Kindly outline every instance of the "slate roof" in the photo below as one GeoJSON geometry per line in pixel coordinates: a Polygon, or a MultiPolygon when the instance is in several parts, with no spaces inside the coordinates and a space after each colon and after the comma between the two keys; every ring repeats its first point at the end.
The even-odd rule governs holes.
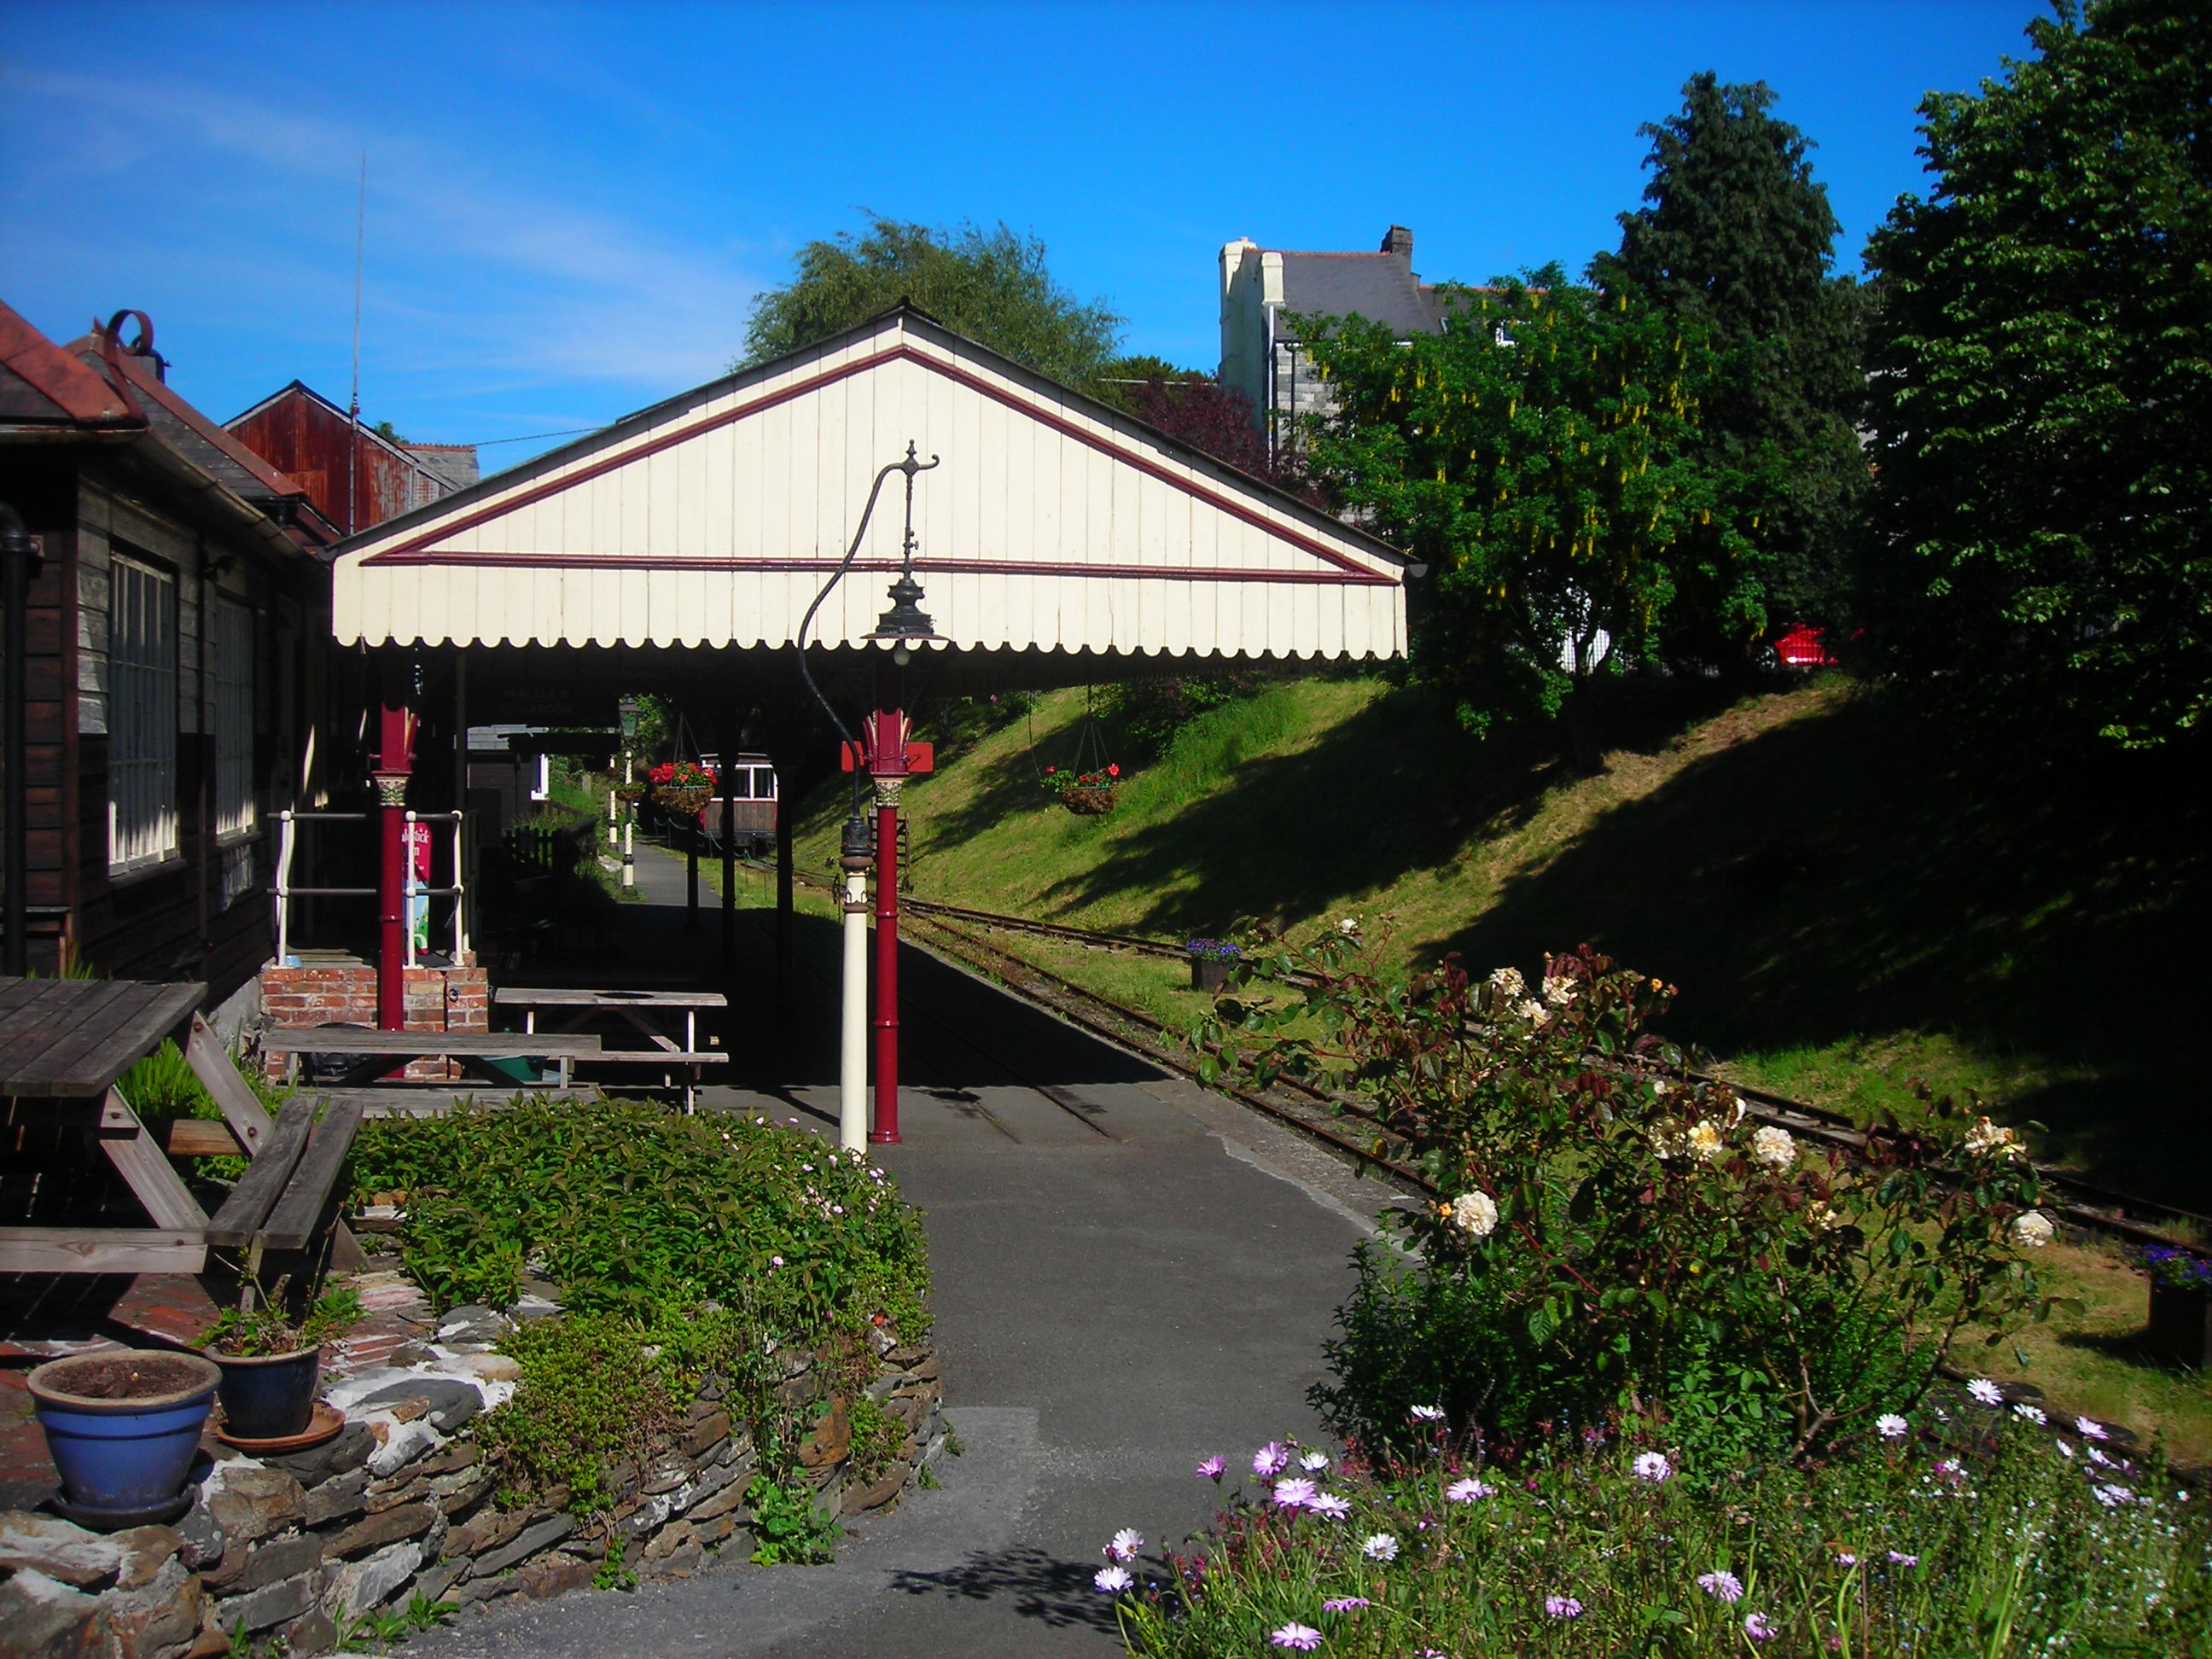
{"type": "Polygon", "coordinates": [[[1442,332],[1442,313],[1431,286],[1421,283],[1405,259],[1393,252],[1281,252],[1285,312],[1301,315],[1358,316],[1383,324],[1402,334],[1442,332]]]}

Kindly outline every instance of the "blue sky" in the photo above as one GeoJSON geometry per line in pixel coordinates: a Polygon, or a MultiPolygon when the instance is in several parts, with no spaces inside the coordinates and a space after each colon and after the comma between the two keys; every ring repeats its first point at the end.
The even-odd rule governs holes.
{"type": "MultiPolygon", "coordinates": [[[[2018,54],[2037,0],[1727,3],[1716,0],[1452,6],[657,7],[27,4],[0,0],[0,295],[57,338],[126,305],[150,312],[181,392],[222,419],[297,376],[342,403],[349,375],[357,166],[369,155],[362,380],[364,414],[426,441],[489,441],[597,424],[720,373],[738,349],[750,296],[785,278],[794,248],[878,212],[936,223],[1003,221],[1044,239],[1057,277],[1127,316],[1127,347],[1211,368],[1216,358],[1215,259],[1229,238],[1292,248],[1371,248],[1392,221],[1412,226],[1424,277],[1474,281],[1555,258],[1578,270],[1638,198],[1648,144],[1635,130],[1678,107],[1681,83],[1701,69],[1776,88],[1778,111],[1820,143],[1814,161],[1844,224],[1843,269],[1899,192],[1922,189],[1913,108],[1928,89],[1970,89],[2018,54]]],[[[550,446],[538,439],[486,449],[488,470],[550,446]]]]}

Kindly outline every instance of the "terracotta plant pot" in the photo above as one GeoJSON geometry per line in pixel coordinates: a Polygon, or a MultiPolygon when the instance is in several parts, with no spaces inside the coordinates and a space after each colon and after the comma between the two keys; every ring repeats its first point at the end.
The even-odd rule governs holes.
{"type": "Polygon", "coordinates": [[[1104,787],[1071,787],[1060,794],[1060,802],[1068,811],[1078,816],[1101,816],[1111,812],[1115,804],[1115,790],[1104,787]]]}
{"type": "Polygon", "coordinates": [[[319,1374],[320,1346],[274,1356],[238,1357],[204,1350],[222,1373],[218,1396],[222,1406],[224,1432],[235,1439],[274,1440],[304,1433],[312,1418],[319,1374]]]}
{"type": "Polygon", "coordinates": [[[82,1524],[126,1527],[147,1523],[178,1504],[221,1377],[217,1366],[200,1355],[160,1351],[121,1350],[75,1356],[46,1363],[32,1370],[27,1382],[73,1519],[82,1524]]]}

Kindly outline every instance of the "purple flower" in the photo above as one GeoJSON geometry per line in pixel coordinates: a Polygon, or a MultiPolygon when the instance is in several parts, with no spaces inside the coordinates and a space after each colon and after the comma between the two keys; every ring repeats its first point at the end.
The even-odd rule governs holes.
{"type": "Polygon", "coordinates": [[[1350,1502],[1340,1495],[1323,1491],[1316,1496],[1308,1506],[1312,1513],[1329,1520],[1341,1520],[1348,1517],[1351,1509],[1350,1502]]]}
{"type": "Polygon", "coordinates": [[[2039,1425],[2044,1425],[2047,1420],[2045,1413],[2035,1406],[2024,1402],[2017,1402],[2013,1407],[2013,1413],[2018,1418],[2039,1425]]]}
{"type": "Polygon", "coordinates": [[[1254,1455],[1252,1468],[1255,1474],[1264,1477],[1276,1475],[1288,1466],[1291,1453],[1279,1443],[1270,1442],[1254,1455]]]}
{"type": "Polygon", "coordinates": [[[1400,1553],[1400,1544],[1394,1535],[1386,1533],[1377,1533],[1370,1535],[1362,1542],[1361,1553],[1369,1559],[1385,1563],[1394,1562],[1400,1553]]]}
{"type": "Polygon", "coordinates": [[[1996,1382],[1985,1378],[1974,1378],[1967,1385],[1967,1392],[1977,1401],[1986,1406],[1996,1407],[2003,1403],[2002,1391],[1996,1382]]]}
{"type": "Polygon", "coordinates": [[[1210,1479],[1218,1483],[1223,1479],[1225,1472],[1225,1459],[1219,1455],[1213,1455],[1198,1464],[1194,1472],[1195,1477],[1210,1479]]]}
{"type": "Polygon", "coordinates": [[[1417,1406],[1411,1408],[1411,1418],[1417,1422],[1431,1422],[1443,1421],[1446,1413],[1438,1406],[1417,1406]]]}
{"type": "Polygon", "coordinates": [[[1110,1565],[1098,1571],[1094,1576],[1094,1586],[1100,1593],[1116,1594],[1129,1589],[1134,1582],[1130,1573],[1121,1565],[1110,1565]]]}
{"type": "Polygon", "coordinates": [[[2075,1430],[2086,1438],[2101,1441],[2108,1437],[2106,1430],[2101,1424],[2084,1417],[2077,1417],[2075,1423],[2075,1430]]]}
{"type": "Polygon", "coordinates": [[[1835,1559],[1838,1565],[1845,1566],[1856,1566],[1858,1563],[1858,1558],[1856,1553],[1844,1550],[1838,1550],[1835,1554],[1835,1559]]]}
{"type": "Polygon", "coordinates": [[[1674,1472],[1672,1464],[1664,1455],[1656,1451],[1650,1451],[1640,1455],[1633,1461],[1633,1472],[1637,1478],[1656,1484],[1665,1482],[1674,1472]]]}
{"type": "Polygon", "coordinates": [[[1708,1595],[1725,1603],[1733,1603],[1740,1600],[1743,1594],[1742,1583],[1732,1573],[1723,1570],[1699,1576],[1696,1582],[1708,1595]]]}
{"type": "Polygon", "coordinates": [[[1312,1503],[1318,1494],[1318,1488],[1314,1481],[1301,1477],[1279,1480],[1273,1488],[1272,1501],[1279,1507],[1286,1509],[1303,1508],[1312,1503]]]}
{"type": "Polygon", "coordinates": [[[1145,1540],[1140,1534],[1131,1528],[1123,1528],[1118,1531],[1105,1547],[1105,1554],[1116,1562],[1127,1562],[1133,1559],[1143,1546],[1145,1540]]]}
{"type": "Polygon", "coordinates": [[[1492,1496],[1495,1489],[1479,1479],[1467,1478],[1454,1483],[1446,1489],[1444,1495],[1449,1503],[1468,1503],[1492,1496]]]}
{"type": "Polygon", "coordinates": [[[1331,1598],[1322,1603],[1323,1612],[1339,1613],[1369,1607],[1372,1604],[1368,1598],[1357,1596],[1331,1598]]]}
{"type": "Polygon", "coordinates": [[[1298,1460],[1300,1468],[1310,1474],[1316,1474],[1328,1468],[1331,1461],[1328,1455],[1317,1450],[1308,1450],[1298,1460]]]}
{"type": "Polygon", "coordinates": [[[2100,1504],[2107,1508],[2124,1506],[2136,1501],[2136,1496],[2131,1490],[2118,1484],[2106,1484],[2096,1487],[2094,1493],[2100,1504]]]}
{"type": "Polygon", "coordinates": [[[1571,1597],[1552,1595],[1545,1599],[1545,1610],[1548,1615],[1555,1619],[1570,1620],[1581,1616],[1584,1607],[1579,1601],[1571,1597]]]}
{"type": "Polygon", "coordinates": [[[1747,1615],[1743,1622],[1743,1628],[1747,1637],[1755,1642],[1770,1640],[1778,1633],[1775,1628],[1763,1614],[1755,1612],[1747,1615]]]}
{"type": "Polygon", "coordinates": [[[1270,1638],[1271,1644],[1285,1649],[1309,1651],[1319,1646],[1322,1638],[1319,1630],[1292,1620],[1273,1632],[1270,1638]]]}
{"type": "Polygon", "coordinates": [[[1909,1425],[1905,1417],[1893,1413],[1886,1413],[1877,1418],[1875,1426],[1878,1435],[1886,1439],[1900,1438],[1906,1434],[1909,1425]]]}
{"type": "Polygon", "coordinates": [[[1909,1554],[1892,1550],[1887,1553],[1887,1559],[1891,1563],[1907,1568],[1917,1566],[1918,1563],[1917,1554],[1909,1554]]]}

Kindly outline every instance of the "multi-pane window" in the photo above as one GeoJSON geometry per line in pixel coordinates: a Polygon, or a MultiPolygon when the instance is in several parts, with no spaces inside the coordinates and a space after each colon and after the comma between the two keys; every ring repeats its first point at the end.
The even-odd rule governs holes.
{"type": "Polygon", "coordinates": [[[109,653],[109,831],[111,866],[118,870],[153,864],[175,855],[179,846],[176,778],[177,719],[176,587],[173,576],[118,556],[112,560],[109,653]]]}
{"type": "Polygon", "coordinates": [[[216,828],[220,840],[254,830],[258,818],[253,787],[254,727],[254,618],[247,606],[218,595],[208,611],[207,625],[216,755],[216,828]]]}

